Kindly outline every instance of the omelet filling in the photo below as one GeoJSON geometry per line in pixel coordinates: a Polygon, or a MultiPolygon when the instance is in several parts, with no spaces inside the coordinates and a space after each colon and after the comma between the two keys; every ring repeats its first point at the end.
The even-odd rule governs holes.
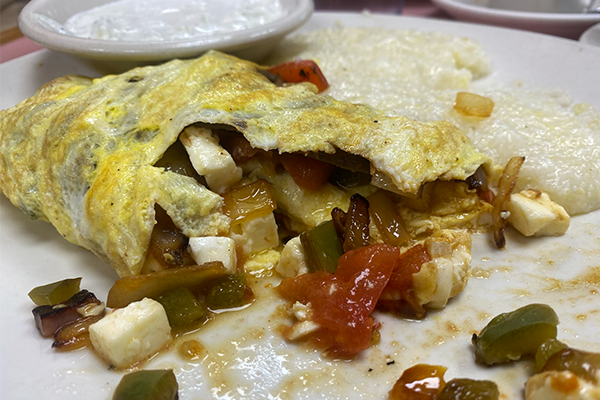
{"type": "MultiPolygon", "coordinates": [[[[262,275],[276,272],[285,277],[296,276],[308,271],[299,235],[331,220],[333,209],[348,210],[354,194],[371,200],[375,208],[391,208],[391,216],[376,217],[368,223],[368,244],[387,243],[408,249],[418,243],[440,243],[440,239],[428,238],[450,228],[441,243],[446,243],[445,255],[438,254],[417,274],[418,290],[416,296],[420,314],[423,306],[443,307],[449,298],[461,291],[469,277],[470,239],[467,232],[485,229],[492,206],[464,181],[436,181],[425,185],[416,198],[380,189],[381,181],[376,174],[371,174],[369,162],[363,158],[342,152],[334,154],[285,154],[253,148],[241,133],[201,124],[186,127],[176,143],[169,148],[155,166],[190,177],[224,197],[224,214],[232,219],[229,235],[203,238],[187,237],[175,226],[166,213],[157,206],[157,217],[142,274],[158,270],[213,261],[222,261],[228,270],[262,275]],[[404,238],[399,239],[389,232],[390,226],[402,225],[404,238]],[[451,248],[462,248],[459,255],[451,248]]],[[[385,302],[404,302],[401,295],[387,291],[385,302]]]]}

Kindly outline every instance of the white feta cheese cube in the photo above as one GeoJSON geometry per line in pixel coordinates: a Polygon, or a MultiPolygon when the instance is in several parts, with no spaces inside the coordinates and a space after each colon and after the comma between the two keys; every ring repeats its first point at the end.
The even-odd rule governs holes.
{"type": "Polygon", "coordinates": [[[90,338],[95,351],[99,356],[118,368],[126,368],[153,355],[165,346],[171,339],[171,330],[166,313],[162,305],[154,300],[145,298],[140,301],[132,303],[125,308],[117,309],[89,327],[90,338]]]}
{"type": "Polygon", "coordinates": [[[207,184],[210,189],[218,193],[222,193],[228,188],[242,179],[242,169],[237,166],[231,156],[223,147],[219,145],[218,137],[212,133],[210,129],[189,126],[180,134],[180,140],[186,149],[195,170],[206,179],[207,184]]]}
{"type": "Polygon", "coordinates": [[[306,264],[302,245],[299,237],[294,237],[286,243],[283,249],[279,263],[276,268],[276,270],[282,277],[295,277],[308,272],[308,268],[306,264]]]}
{"type": "Polygon", "coordinates": [[[267,249],[276,248],[279,244],[278,228],[275,219],[274,214],[270,212],[267,216],[255,218],[249,221],[242,223],[234,228],[231,236],[235,241],[238,247],[242,249],[244,255],[249,256],[267,249]]]}
{"type": "Polygon", "coordinates": [[[197,265],[201,265],[207,262],[216,261],[221,261],[226,269],[230,272],[235,272],[237,263],[237,260],[235,248],[235,241],[228,237],[193,237],[189,239],[189,244],[188,248],[197,265]]]}
{"type": "Polygon", "coordinates": [[[431,308],[441,309],[445,307],[449,299],[453,297],[462,291],[470,278],[471,246],[471,237],[469,233],[463,230],[442,230],[426,239],[424,244],[432,260],[423,264],[418,272],[413,275],[413,285],[418,302],[431,308]]]}
{"type": "Polygon", "coordinates": [[[570,218],[564,208],[551,200],[547,194],[538,190],[529,189],[512,195],[507,205],[507,209],[510,213],[508,220],[519,232],[526,236],[560,236],[566,232],[570,223],[570,218]]]}

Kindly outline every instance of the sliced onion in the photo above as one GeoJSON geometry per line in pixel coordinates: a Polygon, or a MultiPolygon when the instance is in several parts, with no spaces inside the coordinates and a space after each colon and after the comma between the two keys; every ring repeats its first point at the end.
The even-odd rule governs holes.
{"type": "Polygon", "coordinates": [[[370,195],[367,199],[370,205],[369,212],[375,224],[382,235],[386,243],[395,246],[400,246],[406,243],[409,239],[409,235],[405,223],[391,197],[389,193],[381,190],[370,195]]]}
{"type": "Polygon", "coordinates": [[[458,92],[456,98],[454,108],[456,110],[460,113],[467,116],[481,117],[485,118],[490,116],[493,110],[494,102],[490,99],[486,97],[471,93],[465,92],[458,92]]]}
{"type": "Polygon", "coordinates": [[[506,242],[504,234],[504,230],[507,222],[507,218],[503,218],[503,214],[507,212],[506,206],[509,202],[511,193],[516,183],[520,169],[526,157],[512,157],[506,165],[498,183],[498,192],[494,200],[492,213],[494,233],[494,240],[497,248],[502,249],[505,247],[506,242]]]}
{"type": "Polygon", "coordinates": [[[369,224],[370,220],[369,213],[369,202],[363,197],[355,193],[351,198],[350,204],[347,214],[337,207],[332,210],[332,217],[337,231],[343,241],[343,251],[345,252],[369,245],[370,241],[369,224]]]}
{"type": "Polygon", "coordinates": [[[40,306],[36,307],[33,312],[37,328],[44,337],[50,337],[54,335],[56,331],[66,324],[78,319],[82,316],[78,309],[91,303],[97,304],[101,304],[94,294],[86,290],[82,290],[66,301],[52,306],[48,305],[40,306]]]}
{"type": "Polygon", "coordinates": [[[156,216],[156,224],[153,229],[148,249],[147,258],[141,273],[147,273],[196,263],[191,258],[186,250],[188,246],[189,239],[183,233],[180,229],[176,227],[164,209],[157,205],[155,206],[156,216]]]}
{"type": "Polygon", "coordinates": [[[467,178],[466,182],[471,190],[476,189],[478,196],[483,200],[490,204],[493,204],[495,195],[488,187],[488,178],[483,167],[484,166],[480,166],[473,175],[467,178]]]}
{"type": "Polygon", "coordinates": [[[103,318],[103,314],[101,315],[83,317],[64,325],[56,331],[54,337],[55,341],[53,342],[52,347],[60,351],[69,351],[88,346],[91,344],[89,337],[89,326],[103,318]]]}
{"type": "Polygon", "coordinates": [[[424,184],[420,187],[419,192],[417,197],[410,197],[402,195],[401,199],[403,204],[409,208],[415,211],[423,213],[429,213],[431,212],[437,185],[438,181],[432,181],[424,184]]]}
{"type": "Polygon", "coordinates": [[[225,206],[224,208],[226,213],[232,220],[232,225],[236,225],[248,220],[260,217],[266,216],[276,209],[276,203],[271,191],[269,184],[266,180],[258,180],[254,182],[228,190],[223,195],[225,206]]]}

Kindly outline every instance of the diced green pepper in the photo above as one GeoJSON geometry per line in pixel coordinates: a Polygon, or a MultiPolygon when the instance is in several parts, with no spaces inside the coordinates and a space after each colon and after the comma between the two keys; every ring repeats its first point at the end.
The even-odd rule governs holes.
{"type": "Polygon", "coordinates": [[[535,359],[536,367],[537,371],[541,371],[551,357],[556,353],[568,347],[567,345],[555,339],[550,339],[541,344],[535,355],[535,359]]]}
{"type": "Polygon", "coordinates": [[[307,266],[310,273],[323,270],[332,273],[337,269],[338,260],[343,253],[342,245],[335,229],[334,222],[330,220],[322,223],[310,230],[304,232],[300,235],[300,239],[303,249],[307,266]]]}
{"type": "Polygon", "coordinates": [[[206,305],[212,310],[232,308],[242,306],[244,303],[244,298],[247,291],[247,287],[245,283],[245,274],[231,274],[220,281],[210,289],[206,297],[206,305]]]}
{"type": "Polygon", "coordinates": [[[206,312],[202,304],[196,298],[190,289],[183,287],[166,292],[156,297],[156,300],[163,305],[169,321],[171,328],[176,329],[191,327],[198,324],[206,319],[206,312]]]}
{"type": "Polygon", "coordinates": [[[440,400],[498,400],[500,394],[497,386],[494,382],[486,380],[475,380],[463,378],[451,380],[444,386],[437,399],[440,400]]]}
{"type": "Polygon", "coordinates": [[[141,275],[132,275],[123,277],[116,281],[109,291],[106,304],[109,308],[120,308],[125,307],[133,302],[141,300],[145,297],[154,298],[163,293],[181,287],[187,287],[194,291],[209,287],[216,281],[222,277],[227,276],[228,272],[220,261],[206,263],[202,265],[196,265],[173,268],[141,275]]]}
{"type": "Polygon", "coordinates": [[[172,370],[140,370],[126,375],[122,378],[113,395],[113,400],[178,400],[178,386],[175,375],[172,370]]]}
{"type": "Polygon", "coordinates": [[[477,360],[489,365],[497,363],[507,362],[520,359],[524,355],[534,355],[545,340],[556,338],[559,320],[555,312],[548,305],[540,304],[531,304],[511,312],[501,314],[492,319],[488,325],[477,335],[473,335],[472,341],[475,346],[475,353],[477,360]]]}
{"type": "Polygon", "coordinates": [[[82,277],[77,278],[67,279],[41,286],[36,287],[29,292],[28,295],[35,304],[39,306],[46,305],[54,305],[63,302],[67,300],[80,291],[80,284],[82,277]]]}

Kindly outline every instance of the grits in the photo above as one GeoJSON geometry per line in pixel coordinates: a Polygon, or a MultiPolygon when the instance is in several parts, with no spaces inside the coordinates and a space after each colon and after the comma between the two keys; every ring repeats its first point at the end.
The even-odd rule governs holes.
{"type": "Polygon", "coordinates": [[[394,115],[404,115],[422,121],[448,120],[463,130],[478,149],[493,158],[495,164],[504,165],[511,156],[524,155],[526,160],[516,189],[535,188],[546,192],[570,214],[582,214],[600,208],[600,112],[586,104],[575,104],[567,94],[558,90],[534,90],[517,81],[508,87],[494,85],[479,79],[491,74],[491,62],[482,49],[475,41],[446,34],[376,28],[349,28],[340,27],[302,34],[286,39],[266,63],[273,64],[294,58],[315,59],[332,85],[327,93],[336,99],[368,104],[394,115]],[[486,119],[463,117],[452,109],[457,91],[471,91],[490,98],[496,103],[492,116],[486,119]]]}

